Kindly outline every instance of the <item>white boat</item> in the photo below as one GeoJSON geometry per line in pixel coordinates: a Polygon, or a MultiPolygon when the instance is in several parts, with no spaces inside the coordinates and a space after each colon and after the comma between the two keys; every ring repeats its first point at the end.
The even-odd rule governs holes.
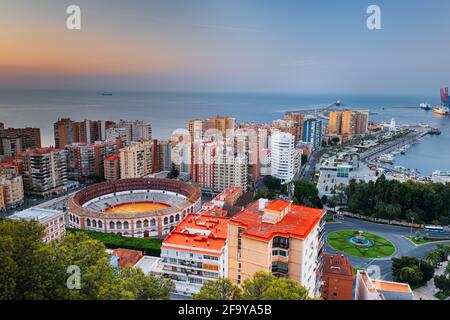
{"type": "Polygon", "coordinates": [[[438,171],[440,170],[433,172],[431,178],[433,182],[438,183],[450,183],[450,171],[438,171]]]}
{"type": "Polygon", "coordinates": [[[394,161],[394,156],[391,154],[384,154],[382,155],[377,159],[381,162],[388,163],[393,163],[394,161]]]}
{"type": "Polygon", "coordinates": [[[421,109],[426,110],[431,110],[432,108],[430,104],[426,103],[421,103],[420,106],[421,109]]]}
{"type": "Polygon", "coordinates": [[[433,109],[433,110],[436,114],[443,115],[448,115],[450,113],[450,109],[448,107],[444,106],[435,106],[433,109]]]}

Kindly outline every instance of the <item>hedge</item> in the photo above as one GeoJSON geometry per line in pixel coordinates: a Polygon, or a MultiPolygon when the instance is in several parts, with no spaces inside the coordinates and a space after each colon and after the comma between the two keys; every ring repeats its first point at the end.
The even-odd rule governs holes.
{"type": "Polygon", "coordinates": [[[108,233],[104,233],[87,230],[83,230],[70,228],[66,228],[68,232],[82,232],[86,234],[93,239],[97,240],[103,243],[107,248],[111,249],[122,248],[142,251],[146,255],[155,256],[159,257],[161,251],[162,239],[139,238],[125,237],[116,235],[108,233]]]}

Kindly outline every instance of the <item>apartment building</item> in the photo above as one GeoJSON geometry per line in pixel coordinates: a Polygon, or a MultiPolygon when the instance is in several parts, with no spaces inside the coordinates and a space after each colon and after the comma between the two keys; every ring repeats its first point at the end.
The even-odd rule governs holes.
{"type": "Polygon", "coordinates": [[[68,170],[68,179],[80,181],[84,181],[93,175],[104,179],[104,162],[106,157],[117,153],[119,149],[119,143],[116,141],[112,142],[104,141],[99,141],[90,144],[84,143],[73,143],[69,145],[66,145],[68,170]]]}
{"type": "Polygon", "coordinates": [[[28,150],[19,154],[20,159],[23,161],[23,180],[25,193],[43,196],[63,191],[68,179],[67,178],[67,150],[61,150],[50,147],[51,148],[41,148],[28,150]]]}
{"type": "Polygon", "coordinates": [[[152,141],[143,141],[138,143],[134,142],[128,146],[119,150],[120,164],[120,171],[121,179],[132,178],[139,178],[143,177],[152,173],[152,141]]]}
{"type": "Polygon", "coordinates": [[[0,210],[6,210],[10,209],[15,208],[23,204],[24,198],[24,194],[23,181],[22,176],[18,176],[10,174],[0,174],[0,210]]]}
{"type": "Polygon", "coordinates": [[[307,289],[312,297],[320,297],[321,278],[323,267],[323,259],[322,254],[324,242],[324,219],[325,211],[296,205],[286,201],[280,200],[270,201],[266,199],[260,199],[230,219],[228,226],[228,277],[234,284],[241,285],[243,281],[250,278],[258,271],[271,272],[277,276],[286,277],[297,281],[307,289]]]}
{"type": "Polygon", "coordinates": [[[365,110],[341,110],[337,111],[331,111],[329,115],[329,119],[328,132],[329,135],[335,135],[349,137],[366,134],[368,131],[369,111],[365,110]]]}
{"type": "Polygon", "coordinates": [[[276,130],[272,133],[271,142],[271,175],[279,179],[284,183],[289,182],[293,180],[297,172],[295,170],[296,166],[295,161],[295,139],[292,134],[276,130]]]}
{"type": "Polygon", "coordinates": [[[74,121],[69,118],[60,118],[54,124],[54,128],[55,148],[62,149],[67,145],[75,143],[85,143],[89,144],[106,139],[106,135],[107,129],[113,126],[114,122],[110,121],[96,120],[92,120],[74,121]]]}
{"type": "Polygon", "coordinates": [[[221,192],[230,187],[236,186],[240,188],[245,191],[249,190],[248,189],[248,160],[245,155],[238,155],[223,153],[218,153],[214,158],[214,162],[213,166],[214,170],[214,178],[213,183],[215,192],[221,192]]]}
{"type": "Polygon", "coordinates": [[[43,239],[44,242],[48,243],[55,240],[59,239],[65,235],[65,215],[63,211],[46,209],[34,207],[14,214],[8,217],[9,219],[30,221],[35,220],[40,224],[44,226],[45,233],[43,239]]]}
{"type": "Polygon", "coordinates": [[[323,135],[323,121],[314,117],[308,117],[304,119],[303,129],[303,133],[302,142],[306,144],[310,144],[314,149],[317,149],[321,147],[323,135]]]}
{"type": "Polygon", "coordinates": [[[114,141],[119,138],[123,141],[126,146],[130,145],[133,142],[138,142],[143,141],[152,140],[152,129],[150,124],[145,122],[141,120],[120,120],[119,122],[109,127],[106,131],[106,139],[109,141],[114,141]]]}
{"type": "Polygon", "coordinates": [[[104,177],[106,181],[112,181],[120,179],[120,159],[119,155],[115,154],[107,156],[106,155],[104,162],[104,177]]]}
{"type": "Polygon", "coordinates": [[[323,254],[324,260],[324,264],[322,278],[321,297],[325,300],[353,300],[353,284],[355,279],[355,275],[353,271],[353,268],[348,259],[342,254],[336,253],[334,254],[323,254]]]}
{"type": "Polygon", "coordinates": [[[414,300],[414,295],[409,285],[410,284],[387,281],[379,279],[371,279],[366,271],[358,270],[357,272],[356,279],[355,300],[414,300]]]}
{"type": "Polygon", "coordinates": [[[159,171],[170,171],[172,165],[171,150],[172,149],[171,142],[168,140],[158,140],[157,145],[158,149],[157,150],[158,163],[159,171]]]}
{"type": "Polygon", "coordinates": [[[5,129],[4,127],[0,129],[0,155],[15,157],[19,152],[22,152],[29,148],[41,148],[41,137],[39,128],[9,128],[5,129]]]}
{"type": "Polygon", "coordinates": [[[227,247],[228,219],[223,217],[218,217],[205,214],[200,215],[196,214],[188,214],[165,239],[162,244],[161,250],[162,266],[162,275],[173,280],[175,284],[175,291],[180,294],[189,295],[199,292],[203,284],[210,280],[216,280],[220,277],[226,277],[228,273],[228,257],[227,247]]]}

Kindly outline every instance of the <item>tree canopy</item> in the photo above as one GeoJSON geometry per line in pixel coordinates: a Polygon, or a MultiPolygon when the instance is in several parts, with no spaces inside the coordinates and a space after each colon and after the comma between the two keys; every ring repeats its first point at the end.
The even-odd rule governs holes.
{"type": "Polygon", "coordinates": [[[42,241],[44,230],[42,226],[35,221],[17,221],[6,219],[0,221],[0,299],[6,300],[61,299],[168,299],[174,284],[169,280],[157,278],[152,275],[146,275],[139,269],[129,267],[117,271],[110,263],[110,257],[102,243],[92,239],[83,233],[69,233],[60,240],[47,244],[42,241]],[[70,270],[74,266],[80,271],[79,288],[69,289],[68,285],[73,274],[70,270]]]}
{"type": "Polygon", "coordinates": [[[167,178],[171,179],[175,179],[178,178],[179,174],[179,171],[176,166],[175,163],[172,162],[171,166],[171,170],[170,171],[167,175],[167,178]]]}
{"type": "Polygon", "coordinates": [[[217,281],[209,281],[204,284],[198,294],[194,294],[193,297],[196,300],[279,300],[309,300],[308,291],[297,282],[291,279],[281,278],[275,276],[271,273],[259,271],[255,273],[252,278],[246,279],[240,288],[232,284],[230,280],[225,278],[221,278],[217,281]]]}
{"type": "Polygon", "coordinates": [[[295,187],[294,192],[294,203],[296,204],[303,205],[315,208],[323,208],[321,200],[318,194],[318,190],[315,184],[309,181],[303,180],[298,180],[293,182],[295,187]]]}
{"type": "Polygon", "coordinates": [[[375,182],[371,181],[367,182],[361,181],[351,180],[349,185],[346,189],[346,193],[348,201],[348,211],[368,216],[389,219],[413,220],[417,223],[429,223],[445,225],[450,224],[450,184],[430,183],[420,183],[409,181],[402,183],[395,180],[387,180],[383,175],[375,182]]]}

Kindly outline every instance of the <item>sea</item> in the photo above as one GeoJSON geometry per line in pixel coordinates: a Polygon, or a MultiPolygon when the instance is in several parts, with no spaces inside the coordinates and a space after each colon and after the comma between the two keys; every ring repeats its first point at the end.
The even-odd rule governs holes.
{"type": "Polygon", "coordinates": [[[441,129],[442,135],[424,137],[421,142],[412,146],[405,155],[397,156],[395,165],[418,170],[423,175],[430,175],[434,170],[450,171],[450,116],[439,116],[430,111],[419,110],[419,103],[424,102],[438,104],[440,96],[365,95],[345,94],[344,95],[243,93],[144,92],[113,91],[111,96],[104,96],[100,91],[89,91],[3,90],[0,94],[0,121],[7,127],[24,127],[29,126],[41,128],[42,142],[43,146],[54,145],[53,124],[60,117],[70,117],[75,120],[91,119],[102,120],[139,119],[152,123],[153,136],[157,139],[169,139],[174,130],[185,127],[188,119],[227,115],[235,117],[238,122],[245,121],[265,123],[281,118],[287,111],[302,110],[312,110],[327,106],[338,100],[346,107],[366,109],[370,111],[370,121],[390,122],[393,117],[397,124],[406,124],[415,125],[422,122],[441,129]]]}

